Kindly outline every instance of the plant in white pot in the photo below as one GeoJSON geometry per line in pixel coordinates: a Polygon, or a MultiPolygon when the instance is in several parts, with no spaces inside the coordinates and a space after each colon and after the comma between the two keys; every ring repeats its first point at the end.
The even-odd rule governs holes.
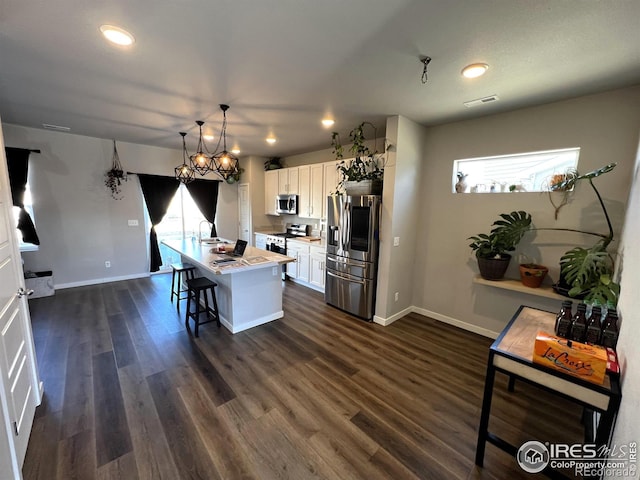
{"type": "Polygon", "coordinates": [[[355,158],[344,159],[344,150],[338,132],[332,132],[332,142],[333,152],[339,162],[337,169],[341,176],[337,191],[344,189],[348,195],[382,194],[382,190],[385,161],[384,153],[379,153],[375,144],[377,142],[375,126],[369,122],[363,122],[348,133],[351,144],[349,151],[355,158]],[[365,143],[366,139],[364,133],[365,126],[369,126],[373,129],[374,137],[374,148],[373,152],[365,143]]]}
{"type": "Polygon", "coordinates": [[[515,211],[508,214],[500,214],[501,220],[494,221],[491,233],[468,237],[473,242],[469,245],[475,253],[482,278],[489,280],[498,280],[503,278],[511,259],[509,252],[514,251],[524,234],[531,228],[531,215],[523,211],[515,211]]]}

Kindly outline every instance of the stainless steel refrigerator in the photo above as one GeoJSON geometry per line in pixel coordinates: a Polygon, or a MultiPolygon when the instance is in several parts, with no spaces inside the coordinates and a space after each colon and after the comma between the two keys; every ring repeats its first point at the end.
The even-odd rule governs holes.
{"type": "Polygon", "coordinates": [[[375,195],[353,196],[338,195],[328,197],[326,274],[325,285],[325,302],[366,320],[372,320],[374,313],[377,272],[381,197],[375,195]]]}

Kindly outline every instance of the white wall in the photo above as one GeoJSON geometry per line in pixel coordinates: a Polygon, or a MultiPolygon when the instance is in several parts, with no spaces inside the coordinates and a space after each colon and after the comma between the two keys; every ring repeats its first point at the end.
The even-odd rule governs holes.
{"type": "MultiPolygon", "coordinates": [[[[451,193],[452,163],[456,159],[571,147],[581,147],[578,170],[586,172],[611,162],[619,163],[614,171],[594,181],[604,198],[618,236],[621,232],[640,126],[640,86],[525,109],[428,128],[426,146],[421,177],[420,220],[417,237],[417,252],[413,303],[425,313],[434,313],[447,319],[464,322],[484,333],[500,332],[520,304],[525,304],[550,310],[556,310],[559,302],[473,284],[472,279],[477,272],[477,264],[468,245],[468,236],[488,231],[500,213],[523,209],[532,214],[536,227],[568,227],[607,233],[606,225],[593,192],[587,184],[582,184],[575,194],[573,201],[561,211],[558,221],[554,221],[552,207],[545,193],[463,194],[451,193]]],[[[557,232],[539,232],[527,235],[519,247],[506,276],[517,278],[517,253],[524,253],[550,267],[550,275],[557,280],[559,256],[577,243],[594,242],[593,237],[557,232]]]]}
{"type": "MultiPolygon", "coordinates": [[[[148,232],[144,225],[145,208],[137,177],[132,175],[123,187],[124,199],[114,201],[104,183],[104,173],[110,168],[112,157],[112,141],[108,140],[10,125],[3,125],[6,146],[41,150],[41,154],[32,154],[30,158],[30,175],[36,226],[41,243],[38,252],[23,252],[25,270],[53,270],[56,287],[100,282],[105,280],[148,275],[148,232]],[[127,227],[128,219],[138,219],[139,227],[127,227]],[[111,261],[111,268],[105,269],[106,260],[111,261]]],[[[182,156],[180,148],[175,150],[118,142],[118,153],[126,171],[173,176],[175,166],[181,163],[182,156]]],[[[221,236],[237,237],[237,185],[220,184],[217,221],[218,231],[221,236]]]]}
{"type": "Polygon", "coordinates": [[[629,199],[630,208],[627,212],[621,248],[621,262],[622,267],[621,280],[622,287],[618,307],[621,325],[617,351],[622,370],[622,388],[623,398],[617,421],[612,444],[620,446],[639,441],[640,423],[638,416],[640,409],[640,350],[637,345],[640,337],[640,298],[637,294],[640,290],[640,249],[638,240],[640,236],[640,216],[637,211],[640,206],[640,148],[639,148],[633,176],[633,184],[629,199]]]}

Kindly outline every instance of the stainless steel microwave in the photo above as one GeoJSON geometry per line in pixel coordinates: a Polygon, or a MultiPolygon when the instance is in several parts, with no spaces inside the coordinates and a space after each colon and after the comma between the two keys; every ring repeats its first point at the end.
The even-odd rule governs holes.
{"type": "Polygon", "coordinates": [[[296,215],[298,212],[297,207],[298,199],[298,195],[286,194],[281,194],[276,196],[276,213],[281,214],[287,214],[296,215]]]}

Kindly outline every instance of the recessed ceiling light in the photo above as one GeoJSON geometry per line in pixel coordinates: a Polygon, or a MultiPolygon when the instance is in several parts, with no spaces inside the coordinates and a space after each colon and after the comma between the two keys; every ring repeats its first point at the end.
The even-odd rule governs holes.
{"type": "Polygon", "coordinates": [[[267,143],[271,144],[271,145],[276,143],[277,140],[276,139],[274,136],[270,136],[265,139],[267,143]]]}
{"type": "Polygon", "coordinates": [[[476,78],[485,74],[489,67],[489,65],[484,63],[475,63],[477,64],[472,64],[465,67],[461,72],[464,77],[469,78],[476,78]]]}
{"type": "Polygon", "coordinates": [[[335,123],[334,119],[326,118],[321,121],[322,125],[326,128],[328,128],[334,125],[335,123]]]}
{"type": "Polygon", "coordinates": [[[207,140],[208,141],[212,141],[214,139],[214,135],[210,134],[205,134],[207,135],[203,135],[203,139],[207,140]]]}
{"type": "Polygon", "coordinates": [[[238,148],[234,148],[231,150],[231,154],[232,153],[236,155],[237,155],[242,151],[238,148]]]}
{"type": "Polygon", "coordinates": [[[109,41],[114,44],[121,46],[128,46],[132,45],[136,41],[132,34],[121,28],[111,25],[105,25],[100,26],[99,28],[104,37],[109,41]]]}

